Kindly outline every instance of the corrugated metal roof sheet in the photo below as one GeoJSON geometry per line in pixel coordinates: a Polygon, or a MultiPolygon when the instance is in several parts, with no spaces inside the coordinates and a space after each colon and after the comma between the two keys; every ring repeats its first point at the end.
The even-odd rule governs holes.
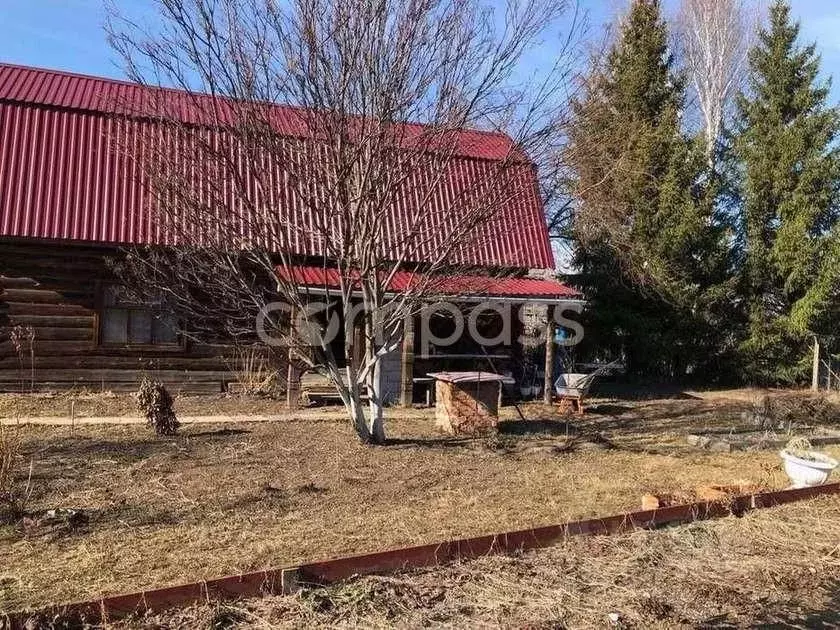
{"type": "MultiPolygon", "coordinates": [[[[141,112],[147,101],[165,93],[165,99],[186,123],[201,119],[192,96],[173,90],[156,90],[124,82],[53,71],[0,64],[0,236],[126,244],[171,243],[150,211],[149,189],[141,167],[121,149],[161,130],[159,124],[148,118],[111,115],[141,112]]],[[[529,268],[551,268],[553,261],[532,165],[521,163],[510,178],[505,203],[479,243],[454,255],[458,262],[489,266],[529,268]]],[[[448,174],[429,201],[429,207],[419,208],[412,190],[407,190],[385,225],[383,248],[394,247],[418,211],[428,216],[426,229],[432,234],[448,219],[441,215],[455,207],[468,182],[475,182],[492,169],[491,161],[500,159],[511,150],[510,140],[503,135],[465,130],[459,138],[459,157],[451,161],[448,174]]],[[[296,108],[273,106],[278,126],[294,136],[302,130],[296,108]]],[[[296,240],[293,250],[299,254],[320,255],[322,245],[314,238],[296,240]]],[[[301,208],[295,209],[288,190],[279,192],[278,206],[304,222],[308,220],[301,208]]],[[[415,262],[428,260],[437,245],[432,237],[418,250],[415,262]]],[[[223,100],[202,97],[215,107],[224,106],[223,100]]]]}
{"type": "MultiPolygon", "coordinates": [[[[558,281],[532,278],[483,276],[477,275],[435,276],[429,281],[429,277],[415,272],[403,271],[394,274],[388,289],[394,292],[404,292],[411,287],[423,282],[441,296],[452,295],[461,295],[509,298],[539,298],[552,299],[565,298],[574,299],[582,296],[578,291],[558,281]]],[[[287,280],[293,280],[296,284],[313,289],[336,289],[340,287],[340,275],[338,269],[312,266],[298,266],[291,269],[278,266],[277,273],[287,280]]]]}

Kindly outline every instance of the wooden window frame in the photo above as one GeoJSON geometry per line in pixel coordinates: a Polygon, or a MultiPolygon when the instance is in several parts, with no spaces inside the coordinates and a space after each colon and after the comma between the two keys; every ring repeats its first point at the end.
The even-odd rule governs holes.
{"type": "Polygon", "coordinates": [[[151,307],[135,306],[106,306],[105,292],[112,286],[122,286],[119,282],[97,281],[96,286],[96,296],[95,339],[96,347],[113,350],[168,352],[176,353],[187,351],[187,338],[180,329],[176,333],[177,341],[172,343],[132,343],[128,341],[124,342],[107,342],[102,340],[102,327],[104,323],[105,311],[109,309],[129,310],[143,310],[150,311],[154,315],[155,309],[151,307]]]}

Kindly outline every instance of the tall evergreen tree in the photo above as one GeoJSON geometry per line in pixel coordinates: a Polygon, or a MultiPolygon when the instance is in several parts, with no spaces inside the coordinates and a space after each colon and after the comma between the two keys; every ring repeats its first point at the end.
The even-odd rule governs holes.
{"type": "Polygon", "coordinates": [[[727,268],[727,256],[711,192],[701,182],[706,162],[701,144],[683,136],[680,122],[684,97],[684,80],[675,72],[658,0],[636,0],[622,24],[620,33],[603,66],[592,69],[584,96],[573,104],[574,120],[570,134],[569,160],[576,174],[577,208],[574,229],[580,284],[589,301],[586,337],[600,347],[625,351],[631,368],[638,373],[679,377],[716,354],[716,307],[727,268]]]}
{"type": "Polygon", "coordinates": [[[840,182],[840,162],[837,149],[838,111],[826,105],[830,85],[818,79],[820,60],[813,45],[798,46],[799,24],[791,20],[789,3],[778,0],[771,6],[769,25],[760,31],[758,41],[749,56],[749,91],[738,98],[738,119],[734,152],[742,167],[741,195],[743,204],[741,234],[744,255],[743,282],[750,327],[743,347],[746,375],[755,382],[794,382],[803,378],[809,369],[808,349],[814,334],[837,334],[838,289],[840,278],[840,227],[838,211],[838,186],[840,182]]]}

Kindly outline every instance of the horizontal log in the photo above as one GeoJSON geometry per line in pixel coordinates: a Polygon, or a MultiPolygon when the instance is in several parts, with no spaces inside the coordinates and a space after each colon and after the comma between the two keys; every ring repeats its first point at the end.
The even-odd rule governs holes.
{"type": "Polygon", "coordinates": [[[86,341],[93,342],[95,330],[91,324],[85,327],[33,327],[36,341],[54,340],[59,341],[86,341]]]}
{"type": "MultiPolygon", "coordinates": [[[[65,391],[82,389],[97,392],[116,392],[121,393],[137,391],[140,382],[111,382],[89,383],[61,382],[36,382],[33,389],[27,377],[21,381],[13,382],[0,382],[0,393],[41,392],[65,391]]],[[[164,385],[174,394],[217,394],[225,391],[223,383],[219,381],[186,382],[176,381],[169,382],[163,381],[164,385]]]]}
{"type": "Polygon", "coordinates": [[[30,289],[10,288],[4,290],[2,296],[3,300],[10,303],[14,302],[23,303],[48,303],[53,304],[62,302],[65,298],[59,293],[54,291],[41,289],[30,289]]]}
{"type": "Polygon", "coordinates": [[[191,343],[189,346],[189,352],[191,356],[202,357],[215,357],[222,358],[226,357],[233,359],[235,356],[236,351],[234,347],[230,345],[218,344],[207,344],[191,343]]]}
{"type": "Polygon", "coordinates": [[[9,274],[10,269],[4,269],[8,274],[0,278],[0,287],[17,288],[43,288],[51,282],[55,282],[63,286],[89,287],[92,292],[95,285],[91,280],[113,278],[112,274],[98,267],[86,267],[80,268],[71,264],[58,262],[44,264],[40,261],[33,262],[27,260],[21,263],[20,269],[14,271],[14,275],[9,274]]]}
{"type": "Polygon", "coordinates": [[[11,325],[28,325],[38,328],[44,327],[81,328],[93,327],[96,320],[92,314],[83,316],[73,315],[39,315],[18,314],[9,316],[11,325]]]}
{"type": "MultiPolygon", "coordinates": [[[[59,355],[88,354],[96,348],[92,342],[76,341],[60,341],[40,340],[36,338],[34,345],[34,350],[36,355],[46,355],[44,354],[59,355]]],[[[0,358],[12,356],[16,356],[16,352],[10,341],[0,342],[0,358]]]]}
{"type": "Polygon", "coordinates": [[[95,287],[95,280],[113,281],[114,276],[104,268],[104,262],[102,267],[84,267],[74,266],[66,262],[56,261],[47,265],[43,266],[26,263],[17,269],[2,268],[7,274],[22,278],[29,278],[34,280],[38,287],[46,287],[53,283],[59,286],[72,286],[81,287],[88,286],[92,291],[95,287]]]}
{"type": "Polygon", "coordinates": [[[112,252],[118,251],[118,247],[111,245],[104,246],[90,243],[80,242],[71,243],[63,242],[34,241],[30,239],[16,239],[14,240],[6,240],[0,241],[0,247],[5,248],[16,249],[27,252],[34,252],[65,251],[69,250],[80,255],[87,253],[99,253],[111,251],[112,252]]]}
{"type": "Polygon", "coordinates": [[[0,243],[0,254],[15,257],[3,262],[13,263],[17,259],[27,258],[35,262],[53,259],[61,259],[81,263],[87,261],[97,261],[109,257],[116,257],[120,255],[117,249],[103,248],[87,248],[62,243],[53,245],[47,244],[38,245],[30,243],[21,243],[17,244],[7,243],[0,243]]]}
{"type": "MultiPolygon", "coordinates": [[[[227,371],[155,370],[94,369],[63,369],[35,370],[35,380],[43,382],[87,382],[91,383],[110,382],[137,382],[146,376],[167,382],[227,381],[232,379],[232,375],[227,371]]],[[[21,373],[19,369],[0,370],[0,382],[15,382],[20,379],[21,373]]],[[[28,378],[30,373],[28,368],[24,370],[28,378]]]]}
{"type": "MultiPolygon", "coordinates": [[[[70,356],[35,356],[35,365],[37,369],[81,369],[90,368],[113,369],[180,370],[227,371],[230,367],[227,362],[220,358],[214,357],[194,357],[187,355],[152,357],[136,354],[119,355],[115,356],[101,354],[101,349],[91,349],[90,353],[82,355],[70,356]]],[[[16,369],[19,364],[17,356],[0,357],[0,369],[16,369]]]]}
{"type": "Polygon", "coordinates": [[[50,304],[42,303],[30,303],[9,301],[5,301],[0,300],[0,304],[6,305],[6,312],[9,316],[20,315],[43,316],[90,316],[94,314],[93,310],[83,305],[63,303],[50,304]]]}
{"type": "Polygon", "coordinates": [[[12,277],[0,276],[0,295],[2,295],[2,290],[7,289],[20,288],[25,289],[38,288],[38,283],[34,280],[27,277],[19,278],[21,277],[12,277]]]}
{"type": "MultiPolygon", "coordinates": [[[[180,347],[164,346],[157,347],[153,346],[137,347],[127,346],[98,346],[91,342],[39,340],[35,340],[35,352],[37,356],[61,355],[63,356],[72,355],[88,357],[92,355],[131,357],[140,360],[166,359],[170,357],[211,358],[224,361],[225,354],[219,351],[204,347],[196,349],[189,347],[185,349],[180,347]]],[[[0,346],[0,359],[11,356],[16,356],[14,349],[9,341],[1,341],[0,346]]]]}

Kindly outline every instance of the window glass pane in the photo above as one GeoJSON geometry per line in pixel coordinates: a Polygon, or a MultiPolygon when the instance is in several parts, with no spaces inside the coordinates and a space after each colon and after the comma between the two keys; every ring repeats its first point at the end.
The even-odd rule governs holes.
{"type": "Polygon", "coordinates": [[[173,344],[178,342],[177,319],[171,314],[161,313],[154,316],[152,327],[152,339],[153,343],[162,344],[173,344]]]}
{"type": "Polygon", "coordinates": [[[133,309],[129,311],[129,342],[133,344],[148,344],[152,343],[152,315],[150,311],[146,310],[133,309]]]}
{"type": "Polygon", "coordinates": [[[103,343],[126,343],[128,340],[127,335],[128,311],[121,309],[105,309],[102,314],[101,330],[102,340],[103,343]]]}
{"type": "Polygon", "coordinates": [[[153,300],[149,300],[149,303],[139,304],[130,299],[126,288],[117,284],[107,284],[102,287],[102,306],[100,328],[100,344],[135,344],[139,345],[158,344],[170,345],[179,343],[179,332],[178,320],[173,314],[160,312],[153,300]]]}
{"type": "Polygon", "coordinates": [[[118,300],[118,287],[115,285],[107,285],[102,293],[103,297],[103,305],[107,307],[116,305],[118,300]]]}

